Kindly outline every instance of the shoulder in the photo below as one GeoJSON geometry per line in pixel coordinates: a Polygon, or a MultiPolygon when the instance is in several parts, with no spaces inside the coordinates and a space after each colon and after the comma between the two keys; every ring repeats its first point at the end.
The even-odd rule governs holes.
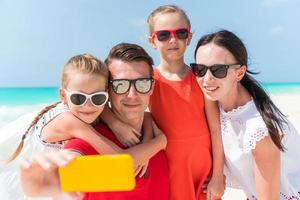
{"type": "Polygon", "coordinates": [[[232,135],[232,134],[236,135],[240,135],[239,144],[243,151],[244,152],[249,152],[256,148],[256,144],[267,136],[269,135],[267,127],[262,117],[256,108],[255,104],[252,99],[244,105],[239,107],[238,108],[228,112],[224,112],[221,108],[220,112],[221,116],[222,131],[226,134],[232,135]]]}
{"type": "Polygon", "coordinates": [[[82,155],[94,155],[99,153],[87,142],[83,140],[78,138],[75,138],[70,140],[64,145],[64,149],[68,149],[76,152],[82,155]]]}
{"type": "Polygon", "coordinates": [[[160,79],[160,75],[161,77],[159,70],[156,68],[154,68],[153,74],[153,78],[155,81],[159,81],[160,79]]]}
{"type": "Polygon", "coordinates": [[[247,151],[254,150],[259,142],[263,140],[264,141],[268,141],[268,138],[270,138],[268,131],[268,129],[262,117],[255,107],[255,111],[253,108],[253,112],[250,112],[249,111],[247,120],[245,122],[245,126],[244,145],[244,150],[247,151]]]}
{"type": "Polygon", "coordinates": [[[70,112],[64,112],[59,115],[54,119],[51,121],[55,121],[59,122],[60,126],[61,127],[65,129],[68,128],[79,128],[81,126],[86,126],[87,124],[81,120],[79,119],[74,115],[70,112]]]}

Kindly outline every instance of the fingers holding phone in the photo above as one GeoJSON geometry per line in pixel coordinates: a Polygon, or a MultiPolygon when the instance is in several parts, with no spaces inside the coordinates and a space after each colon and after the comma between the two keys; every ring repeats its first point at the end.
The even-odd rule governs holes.
{"type": "Polygon", "coordinates": [[[32,160],[24,158],[20,159],[19,163],[20,169],[20,173],[21,183],[24,191],[26,195],[34,197],[35,196],[53,196],[57,195],[61,193],[58,172],[58,167],[67,165],[71,160],[75,158],[76,155],[72,152],[65,150],[58,152],[52,152],[41,154],[34,156],[32,160]]]}

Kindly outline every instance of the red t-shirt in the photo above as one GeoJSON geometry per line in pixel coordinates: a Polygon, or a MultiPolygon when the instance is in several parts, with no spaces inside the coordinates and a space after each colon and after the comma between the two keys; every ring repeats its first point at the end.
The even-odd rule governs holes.
{"type": "MultiPolygon", "coordinates": [[[[117,192],[97,192],[85,193],[84,200],[169,200],[169,184],[168,167],[166,157],[164,151],[159,151],[156,155],[152,157],[149,161],[147,172],[147,176],[140,178],[136,177],[136,186],[133,191],[117,192]]],[[[66,144],[64,148],[73,150],[81,152],[84,155],[94,155],[99,154],[91,145],[83,140],[79,139],[72,139],[66,144]]],[[[98,124],[95,128],[98,132],[122,148],[124,147],[117,139],[110,129],[103,124],[98,124]]]]}

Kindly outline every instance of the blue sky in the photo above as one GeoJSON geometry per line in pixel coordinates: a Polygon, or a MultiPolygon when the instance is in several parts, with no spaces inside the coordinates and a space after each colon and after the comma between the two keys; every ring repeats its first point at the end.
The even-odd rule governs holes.
{"type": "Polygon", "coordinates": [[[186,63],[193,62],[193,53],[197,40],[204,34],[223,28],[233,31],[244,41],[249,51],[250,69],[261,72],[257,77],[260,81],[269,82],[300,82],[300,21],[300,0],[253,0],[249,1],[243,0],[206,0],[190,1],[186,0],[170,1],[160,1],[132,0],[122,1],[112,0],[108,1],[94,0],[0,0],[0,87],[59,86],[62,66],[71,56],[82,53],[91,53],[104,59],[112,46],[120,42],[136,43],[144,47],[153,57],[157,65],[159,61],[158,54],[147,44],[147,35],[148,31],[146,21],[148,14],[159,5],[170,4],[176,4],[184,9],[190,17],[194,37],[185,57],[186,63]]]}

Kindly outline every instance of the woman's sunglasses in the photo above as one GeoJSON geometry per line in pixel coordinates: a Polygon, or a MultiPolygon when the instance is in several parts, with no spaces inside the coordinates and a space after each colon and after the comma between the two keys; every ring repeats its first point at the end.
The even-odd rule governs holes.
{"type": "Polygon", "coordinates": [[[229,68],[236,68],[236,69],[241,67],[241,64],[215,64],[211,66],[208,66],[201,64],[192,63],[190,64],[193,74],[198,77],[202,77],[205,76],[206,73],[209,69],[210,71],[214,77],[219,78],[224,78],[227,76],[227,72],[229,68]]]}
{"type": "Polygon", "coordinates": [[[92,105],[96,107],[99,107],[104,106],[108,99],[108,93],[106,92],[98,92],[91,94],[86,94],[81,92],[75,91],[67,91],[65,88],[65,92],[69,101],[70,102],[75,106],[84,106],[88,99],[89,99],[92,105]]]}
{"type": "Polygon", "coordinates": [[[179,39],[187,39],[190,33],[190,28],[177,28],[179,29],[168,30],[164,30],[154,31],[151,36],[152,37],[156,36],[159,41],[166,41],[170,39],[171,35],[175,36],[179,39]]]}
{"type": "Polygon", "coordinates": [[[118,79],[110,80],[109,82],[112,87],[113,91],[117,94],[124,94],[128,92],[132,83],[134,86],[136,91],[142,94],[146,94],[147,93],[151,90],[153,81],[153,78],[138,78],[140,79],[135,79],[131,80],[127,79],[118,79]]]}

